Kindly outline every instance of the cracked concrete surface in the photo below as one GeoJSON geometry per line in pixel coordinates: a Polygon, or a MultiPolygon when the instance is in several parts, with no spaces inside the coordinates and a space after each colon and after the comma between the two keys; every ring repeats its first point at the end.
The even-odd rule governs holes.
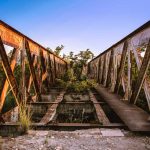
{"type": "MultiPolygon", "coordinates": [[[[150,137],[138,134],[135,134],[131,132],[123,130],[119,131],[119,129],[111,129],[111,131],[114,130],[116,135],[116,131],[123,132],[121,133],[125,136],[108,136],[103,136],[101,131],[106,131],[110,129],[100,129],[95,129],[78,130],[74,131],[51,131],[53,130],[45,131],[36,131],[30,130],[28,135],[19,136],[14,138],[10,137],[0,138],[0,150],[146,150],[150,149],[150,137]]],[[[113,131],[112,134],[114,133],[113,131]]]]}

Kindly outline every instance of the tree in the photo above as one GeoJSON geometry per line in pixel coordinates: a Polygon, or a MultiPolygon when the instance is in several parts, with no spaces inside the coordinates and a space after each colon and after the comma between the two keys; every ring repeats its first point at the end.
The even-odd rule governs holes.
{"type": "Polygon", "coordinates": [[[87,64],[89,61],[89,60],[93,59],[94,55],[89,49],[84,50],[86,51],[80,51],[80,53],[75,55],[73,55],[75,54],[71,51],[67,57],[65,54],[64,59],[65,57],[68,61],[69,59],[70,64],[70,68],[73,68],[73,71],[77,79],[80,80],[84,70],[87,70],[85,69],[87,65],[87,64]]]}
{"type": "Polygon", "coordinates": [[[61,46],[57,46],[55,49],[54,53],[58,56],[60,56],[60,53],[63,48],[64,50],[64,46],[62,44],[61,46]]]}
{"type": "Polygon", "coordinates": [[[80,53],[76,55],[76,58],[77,60],[74,66],[75,69],[74,70],[76,75],[78,79],[81,79],[83,74],[85,74],[85,69],[86,71],[87,64],[89,61],[89,60],[93,59],[94,55],[89,49],[88,49],[84,51],[80,51],[80,53]]]}

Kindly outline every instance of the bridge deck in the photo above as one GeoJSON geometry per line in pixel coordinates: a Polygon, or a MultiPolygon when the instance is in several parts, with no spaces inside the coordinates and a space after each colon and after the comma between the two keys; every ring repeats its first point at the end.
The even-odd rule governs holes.
{"type": "Polygon", "coordinates": [[[51,106],[48,108],[47,112],[41,120],[40,123],[44,125],[45,124],[50,123],[48,122],[52,121],[53,118],[56,114],[56,110],[59,104],[63,99],[63,97],[65,93],[65,91],[62,91],[58,97],[57,95],[56,102],[58,103],[55,103],[51,106]]]}
{"type": "Polygon", "coordinates": [[[134,105],[127,103],[121,100],[120,101],[121,97],[115,94],[108,92],[108,89],[104,88],[100,86],[97,86],[96,89],[97,91],[100,95],[108,104],[115,112],[125,124],[131,131],[150,131],[150,121],[149,123],[148,118],[150,115],[148,113],[134,105]]]}

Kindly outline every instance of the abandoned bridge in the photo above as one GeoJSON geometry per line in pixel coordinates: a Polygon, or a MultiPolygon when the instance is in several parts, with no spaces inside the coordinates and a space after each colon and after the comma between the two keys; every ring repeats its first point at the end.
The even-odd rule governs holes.
{"type": "Polygon", "coordinates": [[[149,21],[119,41],[90,61],[87,66],[87,74],[88,78],[93,79],[97,82],[97,86],[93,89],[89,90],[87,95],[78,94],[70,96],[64,89],[60,88],[56,85],[56,78],[60,78],[67,70],[70,66],[70,64],[60,57],[56,55],[28,37],[2,21],[0,21],[0,76],[1,80],[0,87],[0,134],[6,134],[6,132],[16,131],[18,124],[18,107],[21,101],[26,99],[28,105],[32,111],[32,127],[36,129],[51,129],[70,128],[68,127],[77,128],[104,127],[109,128],[118,127],[123,128],[127,128],[132,131],[141,131],[150,132],[150,118],[149,114],[150,104],[150,25],[150,21],[149,21]],[[13,50],[10,56],[7,49],[7,45],[13,50]],[[21,70],[17,75],[18,63],[21,67],[21,70]],[[76,119],[72,120],[74,116],[76,119]]]}

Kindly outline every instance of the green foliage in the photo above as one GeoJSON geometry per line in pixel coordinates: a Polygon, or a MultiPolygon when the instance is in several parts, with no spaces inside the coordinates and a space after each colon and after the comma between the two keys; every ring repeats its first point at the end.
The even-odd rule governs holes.
{"type": "Polygon", "coordinates": [[[59,86],[63,88],[67,88],[70,83],[76,80],[75,75],[74,77],[73,70],[72,69],[68,69],[64,75],[63,75],[61,79],[56,79],[56,83],[58,87],[59,86]]]}
{"type": "Polygon", "coordinates": [[[68,69],[68,70],[62,78],[63,79],[56,79],[57,84],[56,82],[56,84],[60,87],[67,89],[68,92],[72,92],[81,93],[89,91],[87,90],[95,86],[96,84],[97,83],[93,80],[87,79],[87,77],[85,76],[83,76],[79,79],[81,80],[76,80],[76,76],[74,76],[72,69],[68,69]]]}
{"type": "Polygon", "coordinates": [[[60,54],[60,53],[64,47],[62,44],[61,46],[57,46],[54,52],[58,57],[60,54]]]}
{"type": "Polygon", "coordinates": [[[60,79],[56,79],[56,85],[59,87],[66,89],[67,85],[67,82],[63,81],[65,80],[60,79]]]}
{"type": "Polygon", "coordinates": [[[75,77],[72,69],[68,69],[62,78],[64,81],[75,81],[76,79],[76,77],[75,77]]]}
{"type": "Polygon", "coordinates": [[[16,106],[16,102],[12,93],[12,90],[11,92],[9,88],[8,91],[5,102],[4,103],[2,110],[2,113],[4,113],[10,110],[16,106]]]}
{"type": "Polygon", "coordinates": [[[76,55],[73,55],[75,54],[71,51],[69,54],[69,56],[64,55],[63,58],[70,62],[70,68],[72,68],[74,73],[74,77],[75,75],[77,80],[81,80],[81,77],[83,73],[83,68],[87,66],[87,64],[91,58],[92,59],[94,56],[94,54],[88,49],[84,51],[80,51],[80,53],[76,55]]]}
{"type": "Polygon", "coordinates": [[[70,82],[67,87],[67,90],[70,92],[82,93],[86,92],[91,88],[92,88],[97,84],[93,81],[89,80],[82,80],[84,81],[80,81],[70,82]]]}

